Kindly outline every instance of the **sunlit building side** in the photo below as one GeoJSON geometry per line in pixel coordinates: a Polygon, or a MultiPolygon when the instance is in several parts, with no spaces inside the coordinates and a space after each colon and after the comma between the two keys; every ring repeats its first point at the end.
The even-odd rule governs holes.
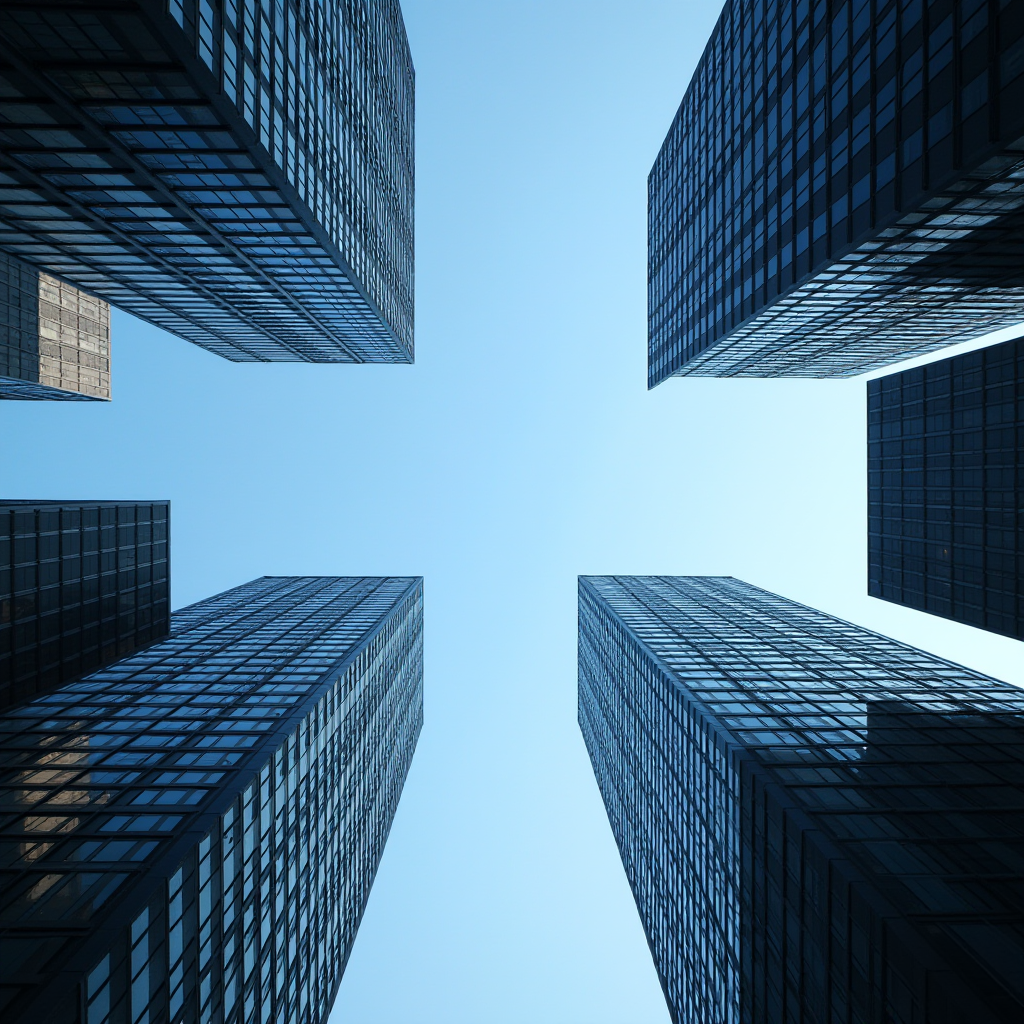
{"type": "Polygon", "coordinates": [[[111,398],[110,373],[110,313],[109,304],[0,251],[0,399],[41,400],[102,400],[111,398]]]}

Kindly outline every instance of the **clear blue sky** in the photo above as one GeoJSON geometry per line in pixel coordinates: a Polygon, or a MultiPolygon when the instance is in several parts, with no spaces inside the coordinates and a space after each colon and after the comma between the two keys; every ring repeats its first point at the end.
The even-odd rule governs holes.
{"type": "Polygon", "coordinates": [[[418,79],[417,363],[413,368],[232,364],[121,314],[114,319],[114,400],[110,405],[0,402],[4,446],[2,488],[4,497],[169,498],[172,502],[173,601],[178,607],[262,574],[423,574],[426,578],[426,724],[410,777],[331,1024],[668,1024],[667,1013],[575,722],[576,576],[580,573],[710,573],[736,576],[1018,683],[1024,682],[1019,644],[865,597],[865,381],[670,381],[648,394],[645,387],[645,178],[721,5],[677,0],[404,0],[418,79]]]}

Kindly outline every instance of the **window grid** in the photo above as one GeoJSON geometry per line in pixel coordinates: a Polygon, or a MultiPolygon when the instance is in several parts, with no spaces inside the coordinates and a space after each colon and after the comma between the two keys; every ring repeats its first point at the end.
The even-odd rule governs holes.
{"type": "Polygon", "coordinates": [[[168,503],[138,503],[0,502],[0,708],[39,695],[164,637],[169,627],[168,503]]]}
{"type": "Polygon", "coordinates": [[[75,7],[49,0],[29,7],[4,9],[0,29],[0,106],[6,123],[0,142],[5,164],[0,191],[6,214],[0,240],[4,249],[137,315],[235,361],[411,362],[413,357],[413,71],[398,1],[184,0],[165,9],[149,2],[75,7]]]}
{"type": "Polygon", "coordinates": [[[322,1019],[337,991],[422,724],[422,584],[414,578],[279,578],[267,577],[177,612],[167,640],[1,716],[0,798],[0,934],[12,972],[0,987],[0,1007],[6,1020],[87,1021],[92,1024],[167,1020],[236,1022],[271,1018],[298,1024],[322,1019]],[[33,962],[43,984],[19,980],[17,962],[33,962]],[[57,980],[78,972],[78,994],[62,990],[57,980]]]}
{"type": "Polygon", "coordinates": [[[579,721],[674,1021],[698,1024],[754,1020],[833,1021],[955,1019],[990,1024],[1018,1018],[1024,1010],[1019,965],[1024,962],[1024,899],[1015,881],[1024,833],[1024,693],[1019,689],[728,577],[582,577],[580,581],[579,721]]]}
{"type": "Polygon", "coordinates": [[[1024,512],[1019,503],[1024,487],[1024,340],[1019,339],[868,382],[868,590],[874,596],[1024,640],[1024,512]]]}
{"type": "Polygon", "coordinates": [[[1024,184],[1024,18],[1008,0],[923,3],[919,0],[731,0],[725,6],[649,178],[649,386],[673,375],[848,376],[1021,321],[1024,302],[1018,274],[1021,202],[1024,184]]]}
{"type": "Polygon", "coordinates": [[[110,344],[109,305],[6,254],[0,253],[0,398],[46,400],[110,399],[110,344]]]}

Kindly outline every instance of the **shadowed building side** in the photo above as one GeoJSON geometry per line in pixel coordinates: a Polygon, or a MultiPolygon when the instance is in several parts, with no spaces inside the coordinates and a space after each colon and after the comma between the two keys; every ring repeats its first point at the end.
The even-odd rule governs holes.
{"type": "Polygon", "coordinates": [[[257,1018],[323,1024],[331,1010],[386,841],[422,724],[422,580],[411,578],[264,577],[173,614],[171,636],[145,650],[0,716],[5,786],[0,841],[6,859],[0,889],[0,1012],[10,1024],[120,1024],[142,1020],[239,1024],[257,1018]]]}
{"type": "Polygon", "coordinates": [[[919,1021],[923,1024],[1003,1024],[1024,1015],[1024,899],[1017,884],[1024,845],[1024,691],[729,577],[581,577],[579,585],[579,722],[674,1022],[678,1024],[775,1024],[780,1021],[919,1021]]]}
{"type": "Polygon", "coordinates": [[[873,596],[1018,639],[1024,636],[1024,338],[868,381],[868,592],[873,596]]]}
{"type": "Polygon", "coordinates": [[[728,0],[649,177],[649,387],[673,375],[830,377],[853,375],[1020,322],[1024,308],[1024,7],[976,0],[949,2],[839,0],[728,0]]]}
{"type": "Polygon", "coordinates": [[[0,501],[0,709],[36,697],[167,636],[170,621],[169,534],[170,503],[0,501]]]}

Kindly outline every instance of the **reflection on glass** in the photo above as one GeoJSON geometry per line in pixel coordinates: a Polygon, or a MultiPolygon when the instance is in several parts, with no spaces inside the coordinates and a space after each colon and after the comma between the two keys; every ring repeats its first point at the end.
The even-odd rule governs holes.
{"type": "Polygon", "coordinates": [[[989,16],[987,4],[810,4],[802,0],[726,4],[648,178],[648,385],[673,375],[845,377],[1019,323],[1024,313],[1024,276],[1015,250],[1024,222],[1024,69],[1016,27],[989,16]]]}
{"type": "Polygon", "coordinates": [[[60,1006],[86,1004],[90,1021],[204,1019],[219,1006],[223,1021],[240,1024],[253,1000],[270,995],[272,1016],[287,1015],[297,992],[320,1014],[333,1002],[411,760],[422,721],[422,583],[414,578],[267,577],[177,612],[168,638],[57,690],[0,714],[0,783],[18,813],[0,826],[0,853],[6,869],[0,888],[0,920],[7,963],[33,962],[32,973],[2,975],[11,1000],[3,1009],[5,1022],[63,1022],[60,1006]]]}
{"type": "Polygon", "coordinates": [[[671,577],[585,577],[580,580],[580,724],[674,1019],[696,1022],[803,1019],[1009,1021],[1024,1014],[1024,897],[1017,883],[1024,861],[1024,699],[1022,690],[729,578],[671,577]]]}
{"type": "Polygon", "coordinates": [[[6,88],[21,101],[7,106],[7,133],[0,143],[7,169],[0,187],[7,241],[40,268],[234,361],[411,362],[413,357],[414,237],[414,72],[398,0],[325,6],[284,4],[261,0],[238,4],[174,0],[163,5],[84,5],[76,14],[49,4],[0,8],[0,34],[19,55],[19,66],[5,69],[6,88]],[[38,214],[56,201],[62,214],[59,232],[38,214]],[[60,123],[60,131],[41,131],[40,125],[60,123]]]}
{"type": "Polygon", "coordinates": [[[8,614],[0,619],[0,709],[34,698],[164,637],[169,627],[169,569],[167,539],[169,508],[166,502],[131,504],[109,502],[84,504],[46,501],[0,501],[0,597],[8,614]]]}

